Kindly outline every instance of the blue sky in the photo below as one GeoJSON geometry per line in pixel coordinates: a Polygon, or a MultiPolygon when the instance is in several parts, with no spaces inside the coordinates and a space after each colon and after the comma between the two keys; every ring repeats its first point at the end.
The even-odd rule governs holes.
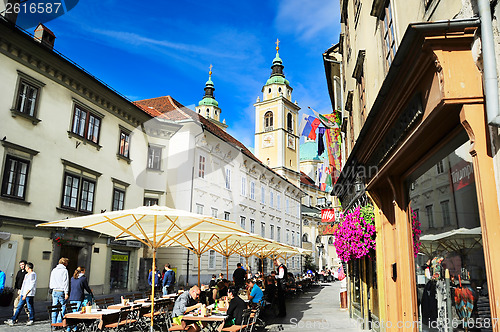
{"type": "Polygon", "coordinates": [[[275,54],[276,38],[280,39],[280,55],[284,63],[286,76],[294,90],[292,97],[306,113],[308,105],[323,114],[331,112],[322,58],[322,53],[339,40],[339,0],[235,1],[197,1],[193,0],[167,1],[89,0],[79,2],[76,7],[64,15],[46,24],[57,36],[55,48],[123,94],[134,100],[170,95],[186,106],[193,108],[202,99],[204,85],[208,77],[208,66],[213,63],[213,79],[215,86],[215,96],[229,127],[228,132],[248,146],[253,147],[254,122],[255,118],[253,104],[270,74],[270,67],[275,54]]]}

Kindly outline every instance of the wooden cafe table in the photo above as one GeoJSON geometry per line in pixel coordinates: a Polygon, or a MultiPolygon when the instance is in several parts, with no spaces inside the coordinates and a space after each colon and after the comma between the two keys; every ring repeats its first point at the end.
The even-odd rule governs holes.
{"type": "Polygon", "coordinates": [[[187,323],[186,325],[199,321],[203,323],[207,323],[206,330],[213,332],[217,331],[221,331],[224,325],[227,315],[220,313],[217,315],[204,316],[198,315],[188,314],[183,316],[182,321],[187,323]]]}
{"type": "Polygon", "coordinates": [[[98,329],[102,329],[106,324],[114,323],[118,321],[119,314],[119,310],[111,309],[104,309],[100,310],[96,309],[92,309],[91,313],[87,313],[77,312],[66,313],[64,317],[65,326],[69,326],[76,325],[83,322],[91,322],[86,328],[87,331],[95,331],[98,329]]]}

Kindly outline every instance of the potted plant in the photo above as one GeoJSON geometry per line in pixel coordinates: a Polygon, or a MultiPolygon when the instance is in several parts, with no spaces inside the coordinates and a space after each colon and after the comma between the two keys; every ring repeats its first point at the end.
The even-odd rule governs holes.
{"type": "Polygon", "coordinates": [[[14,289],[10,287],[5,287],[1,293],[0,294],[0,306],[2,307],[6,307],[11,306],[14,295],[14,289]]]}

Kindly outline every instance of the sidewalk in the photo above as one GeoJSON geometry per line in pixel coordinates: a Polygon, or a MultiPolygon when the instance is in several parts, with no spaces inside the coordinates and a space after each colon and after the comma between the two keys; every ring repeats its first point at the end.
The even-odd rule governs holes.
{"type": "Polygon", "coordinates": [[[287,317],[283,318],[276,318],[272,321],[269,321],[265,331],[271,332],[284,331],[310,332],[342,330],[344,332],[357,332],[362,330],[356,323],[356,321],[350,318],[347,309],[340,309],[340,281],[333,283],[322,283],[320,287],[313,288],[293,299],[287,300],[287,317]]]}

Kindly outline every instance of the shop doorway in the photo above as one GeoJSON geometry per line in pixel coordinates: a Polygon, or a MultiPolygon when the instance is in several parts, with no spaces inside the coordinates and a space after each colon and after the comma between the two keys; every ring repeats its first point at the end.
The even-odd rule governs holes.
{"type": "Polygon", "coordinates": [[[61,257],[64,257],[68,258],[69,262],[67,268],[70,278],[71,278],[74,272],[80,264],[81,266],[83,262],[79,262],[79,257],[82,247],[75,246],[69,245],[63,245],[65,244],[61,245],[60,256],[58,259],[57,257],[56,265],[61,257]]]}

